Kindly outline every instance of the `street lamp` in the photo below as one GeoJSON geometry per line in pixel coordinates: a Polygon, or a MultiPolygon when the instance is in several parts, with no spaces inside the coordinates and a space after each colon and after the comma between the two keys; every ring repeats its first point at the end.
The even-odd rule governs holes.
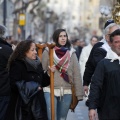
{"type": "Polygon", "coordinates": [[[101,13],[103,17],[108,18],[106,17],[111,17],[111,7],[105,6],[101,6],[100,9],[100,13],[101,13]]]}
{"type": "Polygon", "coordinates": [[[6,27],[6,23],[7,11],[7,0],[3,0],[5,1],[1,0],[0,2],[3,2],[3,23],[6,27]]]}
{"type": "Polygon", "coordinates": [[[105,6],[101,6],[100,8],[100,12],[104,18],[113,18],[115,22],[115,23],[120,24],[120,0],[117,0],[117,3],[114,5],[113,10],[111,7],[105,6]]]}
{"type": "MultiPolygon", "coordinates": [[[[19,12],[19,25],[21,29],[22,33],[22,37],[21,35],[23,41],[24,39],[25,41],[25,36],[26,32],[25,34],[26,30],[25,32],[26,19],[26,9],[24,10],[23,8],[20,14],[19,12]]],[[[26,6],[24,5],[27,4],[28,0],[24,0],[20,1],[22,2],[22,7],[26,6]]]]}
{"type": "Polygon", "coordinates": [[[46,33],[45,37],[46,35],[45,42],[49,41],[49,20],[51,16],[51,11],[49,11],[48,7],[45,13],[46,21],[45,27],[46,25],[45,30],[45,35],[46,33]]]}

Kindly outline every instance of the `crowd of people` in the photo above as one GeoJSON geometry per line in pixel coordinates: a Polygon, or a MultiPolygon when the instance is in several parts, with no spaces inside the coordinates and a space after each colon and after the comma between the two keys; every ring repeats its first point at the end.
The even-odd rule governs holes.
{"type": "Polygon", "coordinates": [[[0,25],[0,77],[0,120],[51,120],[51,90],[50,72],[52,72],[54,76],[54,98],[55,120],[66,120],[67,116],[73,97],[71,88],[73,84],[75,88],[75,95],[78,101],[82,101],[86,94],[88,98],[85,104],[88,106],[89,114],[89,120],[119,120],[120,118],[119,112],[120,112],[120,92],[119,88],[120,82],[119,83],[120,75],[120,26],[115,23],[114,20],[107,20],[104,27],[103,35],[103,39],[99,40],[98,36],[93,35],[90,40],[90,42],[87,46],[78,39],[70,40],[66,30],[64,29],[59,29],[55,30],[53,34],[52,39],[55,44],[53,48],[53,64],[54,65],[50,66],[50,62],[49,47],[45,47],[42,54],[42,58],[39,58],[36,44],[34,40],[30,38],[26,40],[18,42],[19,41],[11,41],[12,37],[8,37],[7,29],[4,25],[0,25]]]}

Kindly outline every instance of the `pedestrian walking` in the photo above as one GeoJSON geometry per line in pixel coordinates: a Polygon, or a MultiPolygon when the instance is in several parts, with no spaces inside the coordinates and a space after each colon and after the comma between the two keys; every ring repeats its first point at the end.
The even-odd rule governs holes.
{"type": "Polygon", "coordinates": [[[85,65],[87,61],[91,50],[94,45],[99,41],[97,36],[93,36],[90,38],[90,42],[87,46],[83,47],[80,57],[79,64],[80,64],[80,68],[82,80],[83,82],[83,76],[85,68],[85,65]]]}
{"type": "Polygon", "coordinates": [[[10,86],[8,72],[6,68],[7,66],[7,64],[9,57],[13,51],[12,48],[12,47],[6,40],[7,35],[8,37],[8,32],[6,27],[2,25],[0,25],[0,120],[4,120],[5,113],[9,102],[10,92],[10,86]]]}
{"type": "Polygon", "coordinates": [[[104,59],[103,60],[99,62],[93,75],[90,89],[89,102],[89,119],[92,120],[96,120],[96,109],[97,109],[99,120],[119,120],[120,118],[120,88],[119,90],[120,84],[120,29],[116,29],[113,33],[110,34],[110,39],[109,44],[111,48],[104,59]]]}
{"type": "Polygon", "coordinates": [[[73,41],[71,42],[73,46],[73,47],[76,51],[76,53],[78,61],[79,61],[79,60],[81,53],[83,47],[81,46],[80,45],[81,41],[78,39],[73,39],[75,40],[71,40],[73,41]]]}
{"type": "MultiPolygon", "coordinates": [[[[68,37],[67,33],[65,29],[57,29],[53,34],[53,41],[54,41],[56,45],[53,49],[53,52],[54,64],[56,68],[55,72],[54,73],[54,89],[55,113],[55,120],[66,120],[67,116],[70,106],[72,100],[71,83],[72,82],[75,86],[75,90],[78,101],[83,99],[83,91],[82,82],[80,76],[80,72],[79,65],[75,51],[72,47],[68,39],[68,37]]],[[[50,101],[50,88],[49,86],[44,88],[44,92],[47,105],[47,107],[48,119],[51,120],[50,101]]],[[[48,69],[49,63],[49,50],[50,49],[46,48],[45,49],[42,56],[42,61],[43,69],[46,70],[48,69]]]]}
{"type": "Polygon", "coordinates": [[[43,87],[48,86],[50,83],[50,78],[48,74],[48,73],[43,70],[42,65],[38,56],[37,57],[36,47],[35,43],[31,40],[24,40],[26,41],[21,41],[17,46],[13,53],[12,54],[9,60],[8,65],[10,81],[11,89],[11,95],[10,100],[7,111],[6,115],[5,120],[48,120],[47,116],[47,112],[45,99],[44,96],[43,87]]]}
{"type": "Polygon", "coordinates": [[[105,22],[104,30],[104,34],[103,38],[100,42],[96,43],[92,49],[88,59],[86,63],[85,70],[83,77],[83,84],[85,93],[88,93],[88,86],[90,85],[92,76],[96,67],[98,62],[100,62],[104,57],[105,59],[105,57],[107,53],[111,49],[109,45],[108,44],[109,40],[109,36],[114,30],[115,32],[115,30],[120,28],[118,24],[117,26],[116,22],[115,24],[113,20],[107,20],[106,24],[105,22]]]}

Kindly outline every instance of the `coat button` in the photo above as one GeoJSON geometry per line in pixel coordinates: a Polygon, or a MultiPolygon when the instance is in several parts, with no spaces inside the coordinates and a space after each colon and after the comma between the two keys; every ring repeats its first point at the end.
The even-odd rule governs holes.
{"type": "Polygon", "coordinates": [[[37,77],[40,78],[40,76],[37,77]]]}
{"type": "Polygon", "coordinates": [[[34,76],[31,77],[34,79],[34,76]]]}

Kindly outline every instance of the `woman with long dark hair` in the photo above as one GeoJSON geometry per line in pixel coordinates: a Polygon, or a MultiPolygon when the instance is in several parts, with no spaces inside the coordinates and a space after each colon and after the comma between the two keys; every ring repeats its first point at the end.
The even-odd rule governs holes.
{"type": "Polygon", "coordinates": [[[10,79],[11,91],[11,96],[6,115],[6,120],[48,120],[47,115],[46,104],[44,96],[43,87],[48,86],[50,83],[50,79],[48,73],[43,70],[42,65],[38,56],[37,57],[36,47],[35,43],[31,40],[27,40],[25,41],[21,41],[17,46],[10,58],[8,64],[9,75],[10,79]]]}
{"type": "MultiPolygon", "coordinates": [[[[72,100],[71,84],[72,82],[75,86],[75,90],[78,101],[83,99],[83,91],[82,82],[80,78],[80,73],[79,64],[76,56],[75,51],[72,47],[68,39],[68,36],[65,29],[58,29],[54,32],[53,36],[53,40],[56,44],[56,45],[53,50],[54,52],[54,64],[56,68],[55,72],[54,73],[54,91],[55,109],[55,120],[66,120],[69,108],[72,100]]],[[[51,120],[50,101],[50,88],[49,86],[44,88],[44,93],[47,105],[47,107],[48,119],[51,120]]],[[[49,63],[49,50],[50,49],[46,48],[43,53],[42,57],[42,61],[43,69],[46,70],[48,69],[49,63]]]]}

